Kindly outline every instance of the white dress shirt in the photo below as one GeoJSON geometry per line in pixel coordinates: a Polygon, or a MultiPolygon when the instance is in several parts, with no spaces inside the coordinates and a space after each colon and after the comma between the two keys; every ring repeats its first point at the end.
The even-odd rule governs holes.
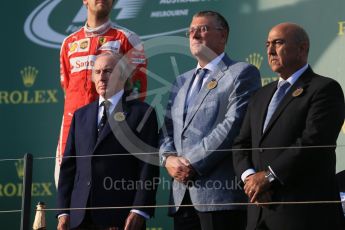
{"type": "MultiPolygon", "coordinates": [[[[108,114],[111,114],[120,100],[121,100],[122,96],[123,96],[124,90],[122,90],[118,92],[111,97],[107,99],[110,103],[108,114]]],[[[105,100],[101,95],[99,98],[99,103],[98,117],[97,124],[99,124],[103,115],[104,106],[100,106],[103,101],[105,101],[105,100]]]]}

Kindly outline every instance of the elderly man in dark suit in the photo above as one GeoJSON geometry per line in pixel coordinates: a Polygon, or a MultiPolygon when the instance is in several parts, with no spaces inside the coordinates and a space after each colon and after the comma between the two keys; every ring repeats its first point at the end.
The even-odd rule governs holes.
{"type": "Polygon", "coordinates": [[[100,96],[98,100],[76,111],[72,123],[60,173],[57,197],[58,208],[62,209],[58,214],[59,221],[58,229],[109,229],[145,229],[145,220],[153,215],[154,209],[141,207],[155,204],[156,187],[153,179],[159,175],[158,167],[151,164],[156,158],[144,155],[139,158],[133,155],[124,153],[137,152],[144,153],[153,152],[157,146],[158,136],[158,128],[155,111],[147,104],[138,100],[126,101],[124,90],[125,83],[128,78],[131,69],[122,56],[107,52],[98,56],[93,69],[93,78],[97,92],[100,96]],[[102,209],[98,207],[113,207],[138,206],[131,209],[102,209]],[[89,210],[82,209],[87,207],[98,208],[89,210]],[[73,210],[63,210],[69,208],[73,210]]]}
{"type": "MultiPolygon", "coordinates": [[[[335,170],[336,158],[335,151],[337,138],[344,120],[344,96],[340,85],[335,80],[315,74],[308,64],[309,38],[304,29],[294,23],[283,23],[275,26],[270,30],[266,44],[269,65],[273,71],[279,75],[279,80],[268,85],[256,92],[249,102],[248,109],[239,136],[235,139],[234,149],[244,149],[234,151],[234,165],[237,175],[241,177],[244,183],[245,192],[252,203],[265,202],[339,201],[339,194],[336,184],[335,170]]],[[[279,229],[284,230],[304,230],[308,229],[319,230],[330,229],[334,230],[343,229],[340,203],[325,203],[323,204],[296,204],[254,205],[248,207],[248,220],[247,230],[279,229]]]]}

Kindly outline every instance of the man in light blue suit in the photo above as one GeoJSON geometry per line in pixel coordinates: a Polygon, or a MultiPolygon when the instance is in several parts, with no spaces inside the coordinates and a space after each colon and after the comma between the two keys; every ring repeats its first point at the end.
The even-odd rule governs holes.
{"type": "Polygon", "coordinates": [[[216,12],[210,11],[203,11],[194,15],[188,33],[191,52],[198,62],[197,67],[185,73],[178,77],[172,89],[167,108],[164,126],[161,130],[160,156],[161,160],[161,165],[165,167],[173,180],[172,190],[170,196],[170,204],[177,206],[169,209],[169,215],[174,216],[174,229],[201,229],[205,230],[232,229],[240,230],[245,228],[246,213],[244,206],[225,205],[229,203],[247,202],[246,198],[235,175],[232,164],[232,154],[230,150],[234,139],[238,134],[246,109],[249,97],[261,86],[259,71],[253,66],[243,62],[232,61],[224,51],[229,33],[229,26],[223,16],[216,12]],[[183,206],[188,204],[194,207],[183,206]]]}

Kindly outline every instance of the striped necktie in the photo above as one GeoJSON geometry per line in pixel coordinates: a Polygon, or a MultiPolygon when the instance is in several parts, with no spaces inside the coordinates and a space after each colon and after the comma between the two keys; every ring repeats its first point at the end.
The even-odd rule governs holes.
{"type": "Polygon", "coordinates": [[[103,114],[100,121],[98,125],[98,136],[99,136],[105,125],[107,121],[109,109],[111,102],[107,100],[103,101],[100,105],[100,107],[104,106],[103,110],[103,114]]]}

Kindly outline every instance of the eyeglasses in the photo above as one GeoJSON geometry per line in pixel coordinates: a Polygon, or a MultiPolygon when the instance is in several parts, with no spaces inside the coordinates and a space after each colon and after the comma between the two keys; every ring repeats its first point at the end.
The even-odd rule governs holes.
{"type": "Polygon", "coordinates": [[[198,33],[204,34],[213,29],[216,30],[222,30],[225,28],[219,27],[215,27],[213,28],[206,25],[202,25],[200,26],[190,27],[186,32],[186,36],[189,37],[197,32],[200,32],[198,33]]]}

